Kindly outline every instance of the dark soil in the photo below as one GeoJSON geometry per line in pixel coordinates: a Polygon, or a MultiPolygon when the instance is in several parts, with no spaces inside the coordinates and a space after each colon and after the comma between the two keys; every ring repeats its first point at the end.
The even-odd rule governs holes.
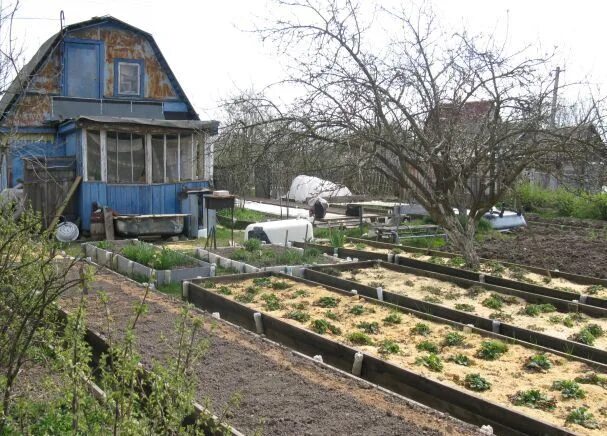
{"type": "Polygon", "coordinates": [[[491,237],[479,244],[479,253],[481,257],[506,261],[549,269],[555,269],[571,273],[601,278],[607,278],[607,227],[597,227],[597,222],[591,221],[592,226],[580,227],[586,220],[566,219],[569,225],[561,225],[561,219],[552,220],[542,219],[542,222],[548,222],[555,225],[538,224],[530,221],[528,227],[491,237]],[[582,223],[573,224],[575,221],[582,221],[582,223]]]}
{"type": "MultiPolygon", "coordinates": [[[[393,435],[476,434],[476,428],[460,422],[438,412],[413,404],[305,359],[282,347],[272,344],[256,335],[220,321],[212,331],[208,326],[213,322],[211,317],[197,312],[194,316],[203,316],[207,327],[200,335],[210,341],[210,348],[193,372],[192,377],[198,388],[200,403],[211,400],[211,407],[217,414],[235,393],[242,395],[242,402],[229,414],[228,422],[248,435],[261,428],[263,434],[282,435],[288,434],[307,435],[393,435]]],[[[149,365],[154,360],[161,360],[169,355],[177,316],[183,303],[154,291],[148,298],[148,312],[141,317],[136,329],[137,343],[145,365],[149,365]]],[[[109,296],[114,328],[121,332],[132,317],[134,304],[142,299],[144,288],[112,272],[102,271],[98,275],[87,298],[89,326],[101,333],[108,335],[102,306],[96,292],[103,289],[109,296]]],[[[65,296],[62,305],[68,309],[76,304],[76,296],[65,296]]]]}

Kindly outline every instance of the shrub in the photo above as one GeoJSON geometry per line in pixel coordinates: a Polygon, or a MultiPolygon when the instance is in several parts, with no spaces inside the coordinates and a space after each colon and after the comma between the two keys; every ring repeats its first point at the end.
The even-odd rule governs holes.
{"type": "Polygon", "coordinates": [[[305,322],[309,321],[310,317],[308,313],[301,310],[294,310],[289,312],[288,312],[286,316],[287,318],[295,320],[299,322],[305,322]]]}
{"type": "Polygon", "coordinates": [[[556,399],[548,397],[540,391],[535,389],[524,391],[518,391],[516,394],[509,396],[510,401],[517,406],[524,406],[536,409],[545,410],[554,410],[556,407],[556,399]]]}
{"type": "Polygon", "coordinates": [[[336,321],[340,320],[338,314],[335,313],[330,310],[328,310],[325,312],[325,316],[329,319],[336,321]]]}
{"type": "Polygon", "coordinates": [[[428,354],[430,355],[418,357],[416,360],[416,364],[425,366],[432,371],[439,372],[443,370],[443,364],[439,356],[433,353],[428,354]]]}
{"type": "Polygon", "coordinates": [[[350,314],[357,315],[362,315],[365,311],[365,309],[363,305],[354,305],[349,311],[350,314]]]}
{"type": "Polygon", "coordinates": [[[598,374],[593,372],[591,372],[575,378],[574,380],[579,383],[586,384],[591,384],[600,386],[607,389],[607,377],[598,374]]]}
{"type": "Polygon", "coordinates": [[[386,324],[390,324],[392,325],[396,324],[400,324],[402,321],[402,316],[397,312],[392,312],[382,320],[386,324]]]}
{"type": "Polygon", "coordinates": [[[226,295],[231,295],[232,293],[232,291],[226,286],[220,286],[217,291],[219,294],[226,295]]]}
{"type": "Polygon", "coordinates": [[[450,357],[449,358],[448,360],[462,366],[470,366],[472,363],[471,359],[467,356],[463,354],[458,353],[450,357]]]}
{"type": "Polygon", "coordinates": [[[585,327],[585,331],[586,330],[596,338],[598,338],[604,335],[604,331],[602,327],[600,325],[596,324],[589,324],[585,327]]]}
{"type": "Polygon", "coordinates": [[[449,332],[445,337],[443,341],[443,345],[446,346],[460,346],[464,344],[465,340],[465,336],[459,333],[455,332],[449,332]]]}
{"type": "Polygon", "coordinates": [[[424,340],[416,345],[417,350],[422,351],[426,351],[432,353],[437,353],[439,352],[438,347],[436,344],[430,341],[426,340],[424,340]]]}
{"type": "Polygon", "coordinates": [[[564,399],[581,399],[585,398],[585,392],[580,386],[577,382],[570,380],[558,380],[552,383],[552,389],[560,391],[564,399]]]}
{"type": "Polygon", "coordinates": [[[411,333],[419,335],[426,336],[430,333],[430,328],[427,324],[423,323],[418,323],[413,327],[411,329],[411,333]]]}
{"type": "Polygon", "coordinates": [[[480,392],[485,391],[490,389],[491,385],[488,381],[476,373],[477,374],[470,374],[466,375],[464,382],[465,387],[471,390],[480,392]]]}
{"type": "Polygon", "coordinates": [[[245,250],[249,252],[253,252],[261,250],[262,246],[261,240],[257,239],[249,239],[243,243],[245,250]]]}
{"type": "Polygon", "coordinates": [[[264,294],[259,298],[265,302],[264,307],[266,310],[271,311],[277,310],[281,308],[282,307],[279,298],[274,294],[264,294]]]}
{"type": "Polygon", "coordinates": [[[472,312],[476,309],[475,308],[473,305],[464,303],[459,303],[455,305],[455,309],[466,312],[472,312]]]}
{"type": "Polygon", "coordinates": [[[495,360],[505,353],[508,349],[507,345],[502,342],[498,340],[491,340],[487,341],[483,341],[480,348],[477,352],[477,357],[487,360],[495,360]]]}
{"type": "Polygon", "coordinates": [[[346,236],[344,232],[337,230],[331,230],[330,235],[331,246],[335,248],[340,248],[344,246],[346,236]]]}
{"type": "Polygon", "coordinates": [[[255,278],[254,277],[253,282],[256,286],[267,287],[268,287],[272,285],[272,282],[270,277],[258,277],[260,278],[255,278]]]}
{"type": "Polygon", "coordinates": [[[552,367],[552,363],[548,357],[542,353],[541,354],[537,354],[528,358],[525,364],[525,368],[536,371],[546,371],[552,367]]]}
{"type": "Polygon", "coordinates": [[[352,343],[356,345],[371,345],[373,344],[373,340],[366,334],[362,332],[351,332],[347,337],[348,340],[352,343]]]}
{"type": "Polygon", "coordinates": [[[334,297],[326,296],[318,299],[315,303],[315,305],[320,307],[327,308],[336,308],[340,300],[334,297]]]}
{"type": "Polygon", "coordinates": [[[596,339],[596,338],[591,332],[591,331],[586,328],[584,328],[579,332],[574,334],[569,337],[570,340],[584,344],[589,346],[593,346],[596,339]]]}
{"type": "Polygon", "coordinates": [[[566,419],[566,423],[572,423],[577,424],[586,428],[595,429],[599,428],[599,424],[595,419],[592,413],[589,413],[587,407],[580,407],[571,411],[568,415],[566,419]]]}
{"type": "Polygon", "coordinates": [[[604,290],[606,289],[601,285],[592,285],[588,287],[586,291],[588,295],[595,295],[604,290]]]}
{"type": "Polygon", "coordinates": [[[501,299],[497,298],[496,299],[493,295],[489,297],[482,301],[482,305],[488,308],[494,309],[495,310],[499,310],[503,307],[503,303],[501,299]]]}
{"type": "Polygon", "coordinates": [[[312,322],[311,326],[313,331],[320,334],[324,334],[328,331],[336,335],[341,334],[341,330],[337,327],[327,321],[323,319],[317,319],[312,322]]]}
{"type": "Polygon", "coordinates": [[[285,281],[274,281],[276,282],[272,282],[271,287],[275,290],[284,290],[292,287],[293,285],[285,281]]]}
{"type": "Polygon", "coordinates": [[[380,343],[378,350],[379,353],[383,355],[392,354],[396,354],[400,352],[400,348],[398,344],[393,341],[389,340],[385,340],[380,343]]]}
{"type": "Polygon", "coordinates": [[[378,334],[379,332],[379,326],[377,322],[362,322],[358,324],[357,325],[357,329],[358,328],[369,334],[378,334]]]}
{"type": "Polygon", "coordinates": [[[556,307],[551,304],[529,304],[523,309],[523,313],[529,316],[535,317],[543,313],[548,313],[556,311],[556,307]]]}

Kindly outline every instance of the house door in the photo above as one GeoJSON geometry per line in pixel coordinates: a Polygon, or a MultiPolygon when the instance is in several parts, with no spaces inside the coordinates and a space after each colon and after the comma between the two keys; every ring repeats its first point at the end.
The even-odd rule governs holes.
{"type": "Polygon", "coordinates": [[[101,49],[102,45],[94,42],[65,42],[65,69],[64,94],[71,97],[94,98],[101,98],[102,84],[101,70],[100,66],[101,58],[101,49]]]}

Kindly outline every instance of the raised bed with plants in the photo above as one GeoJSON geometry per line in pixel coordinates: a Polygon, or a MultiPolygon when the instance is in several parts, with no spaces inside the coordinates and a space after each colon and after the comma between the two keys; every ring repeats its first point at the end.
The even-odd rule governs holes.
{"type": "Polygon", "coordinates": [[[243,247],[228,247],[209,250],[199,248],[195,251],[197,257],[210,263],[214,263],[223,268],[227,268],[237,272],[249,273],[263,270],[296,274],[300,275],[303,268],[308,265],[327,264],[334,264],[340,261],[334,257],[330,256],[315,248],[303,248],[287,247],[262,243],[256,239],[249,239],[243,243],[243,247]]]}
{"type": "Polygon", "coordinates": [[[234,209],[234,216],[232,219],[232,211],[229,209],[224,209],[217,212],[217,221],[222,225],[228,228],[240,229],[244,229],[249,225],[258,222],[263,222],[275,219],[277,217],[271,217],[261,212],[256,211],[239,207],[234,209]]]}
{"type": "Polygon", "coordinates": [[[607,364],[607,310],[492,285],[480,285],[472,281],[378,261],[367,261],[330,267],[324,266],[314,267],[304,272],[305,277],[318,282],[348,290],[354,289],[366,296],[377,298],[377,288],[381,289],[382,298],[391,303],[429,312],[455,321],[473,324],[479,327],[601,362],[607,364]]]}
{"type": "Polygon", "coordinates": [[[183,253],[164,247],[159,247],[137,240],[122,240],[118,241],[105,241],[83,244],[86,255],[99,264],[126,275],[140,282],[149,282],[153,277],[157,286],[167,285],[173,283],[179,283],[184,280],[199,277],[208,277],[210,273],[210,264],[183,253]]]}
{"type": "Polygon", "coordinates": [[[382,260],[398,264],[460,277],[484,283],[492,284],[570,301],[577,300],[585,304],[607,308],[607,280],[526,266],[483,259],[481,269],[477,271],[462,268],[464,264],[462,257],[452,254],[371,241],[351,239],[342,246],[338,248],[320,245],[312,245],[317,248],[331,254],[337,250],[339,256],[343,258],[349,257],[364,260],[382,260]]]}
{"type": "Polygon", "coordinates": [[[602,434],[607,406],[607,383],[606,366],[452,322],[421,312],[405,309],[302,279],[268,273],[257,273],[198,281],[184,284],[184,297],[196,305],[220,313],[222,317],[252,330],[260,330],[270,338],[311,355],[320,354],[326,362],[345,370],[355,370],[355,353],[362,355],[361,377],[472,422],[495,425],[499,432],[535,434],[566,434],[572,431],[589,434],[602,434]]]}

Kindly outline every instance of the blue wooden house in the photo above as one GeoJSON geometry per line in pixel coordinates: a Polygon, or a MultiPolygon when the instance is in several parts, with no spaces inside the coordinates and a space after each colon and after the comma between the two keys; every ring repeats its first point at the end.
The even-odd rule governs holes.
{"type": "Polygon", "coordinates": [[[150,34],[110,16],[104,16],[67,26],[44,43],[28,64],[20,72],[0,101],[1,170],[0,189],[14,186],[24,180],[27,161],[50,162],[55,158],[73,158],[75,174],[83,177],[73,200],[72,208],[84,231],[89,231],[93,203],[108,206],[122,214],[163,214],[188,213],[187,202],[181,201],[184,191],[208,187],[213,163],[208,137],[217,134],[218,122],[200,120],[153,38],[150,34]]]}

